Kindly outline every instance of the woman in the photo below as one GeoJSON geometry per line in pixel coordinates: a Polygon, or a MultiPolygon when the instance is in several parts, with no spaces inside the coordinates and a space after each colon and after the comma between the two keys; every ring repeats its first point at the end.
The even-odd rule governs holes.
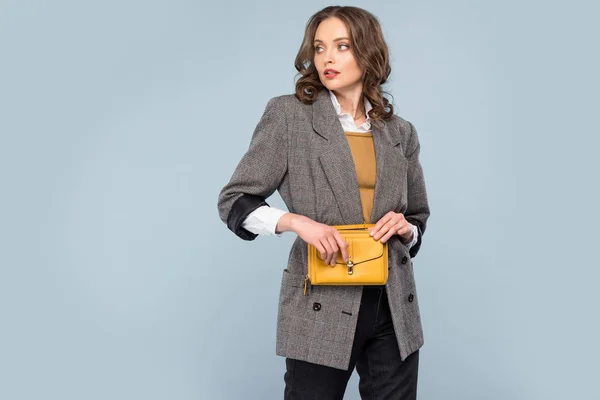
{"type": "Polygon", "coordinates": [[[430,215],[422,169],[419,160],[420,144],[414,125],[394,114],[392,105],[382,95],[382,87],[390,74],[389,55],[378,20],[367,11],[356,7],[331,6],[310,17],[295,65],[300,74],[295,93],[271,98],[252,136],[249,148],[218,196],[218,209],[221,220],[241,239],[254,240],[258,234],[279,235],[290,230],[298,235],[291,248],[287,266],[282,272],[277,323],[276,354],[286,357],[285,399],[342,399],[355,365],[360,378],[359,389],[362,399],[416,399],[419,349],[424,344],[412,262],[420,247],[427,220],[430,215]],[[307,244],[315,245],[325,263],[334,265],[338,251],[346,260],[347,244],[332,225],[376,223],[371,233],[375,239],[388,243],[389,271],[386,286],[312,286],[306,296],[302,290],[307,267],[307,244]],[[271,208],[265,201],[276,189],[290,212],[271,208]]]}

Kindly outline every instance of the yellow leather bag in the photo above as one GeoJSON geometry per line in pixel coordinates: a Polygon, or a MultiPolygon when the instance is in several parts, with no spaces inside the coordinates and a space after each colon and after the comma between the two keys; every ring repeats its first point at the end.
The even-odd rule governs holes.
{"type": "Polygon", "coordinates": [[[369,229],[376,224],[365,224],[333,225],[348,244],[348,262],[344,261],[340,251],[338,251],[335,267],[327,264],[320,258],[318,250],[312,245],[308,243],[308,272],[304,281],[304,294],[307,295],[308,284],[315,285],[383,285],[387,282],[388,274],[388,242],[382,243],[370,236],[369,229]]]}

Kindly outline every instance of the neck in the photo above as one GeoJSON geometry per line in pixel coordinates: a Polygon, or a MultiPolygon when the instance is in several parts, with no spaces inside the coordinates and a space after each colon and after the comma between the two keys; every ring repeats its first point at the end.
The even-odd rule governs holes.
{"type": "Polygon", "coordinates": [[[359,118],[364,115],[365,108],[363,98],[362,92],[362,88],[358,88],[354,89],[344,90],[340,91],[336,90],[332,90],[336,97],[340,106],[342,112],[350,114],[354,119],[359,118]]]}

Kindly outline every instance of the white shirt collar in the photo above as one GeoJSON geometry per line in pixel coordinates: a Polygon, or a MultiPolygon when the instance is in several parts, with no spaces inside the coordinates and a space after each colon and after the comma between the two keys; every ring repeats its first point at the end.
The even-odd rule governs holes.
{"type": "Polygon", "coordinates": [[[348,130],[366,131],[370,130],[370,117],[367,113],[373,108],[367,97],[363,97],[365,108],[366,121],[359,127],[355,126],[353,117],[348,113],[341,113],[341,107],[335,95],[332,91],[328,89],[330,96],[332,102],[336,111],[338,117],[342,123],[343,126],[349,127],[348,130]]]}

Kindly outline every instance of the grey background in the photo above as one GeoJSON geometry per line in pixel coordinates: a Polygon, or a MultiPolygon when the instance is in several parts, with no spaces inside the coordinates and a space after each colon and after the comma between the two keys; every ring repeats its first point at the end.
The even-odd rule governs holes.
{"type": "MultiPolygon", "coordinates": [[[[243,242],[219,220],[216,207],[217,193],[230,177],[269,98],[293,91],[295,58],[308,17],[328,4],[323,2],[217,2],[169,1],[4,1],[0,3],[0,283],[0,399],[282,399],[284,359],[275,355],[275,328],[280,275],[295,233],[243,242]]],[[[476,1],[384,2],[358,3],[379,17],[391,51],[393,72],[387,90],[393,94],[397,113],[415,124],[421,138],[421,156],[432,213],[415,268],[425,334],[419,377],[419,399],[596,399],[600,331],[598,281],[598,109],[598,8],[590,2],[476,1]]],[[[348,385],[346,399],[359,399],[356,372],[348,385]]],[[[270,205],[285,207],[277,194],[269,199],[270,205]]]]}

